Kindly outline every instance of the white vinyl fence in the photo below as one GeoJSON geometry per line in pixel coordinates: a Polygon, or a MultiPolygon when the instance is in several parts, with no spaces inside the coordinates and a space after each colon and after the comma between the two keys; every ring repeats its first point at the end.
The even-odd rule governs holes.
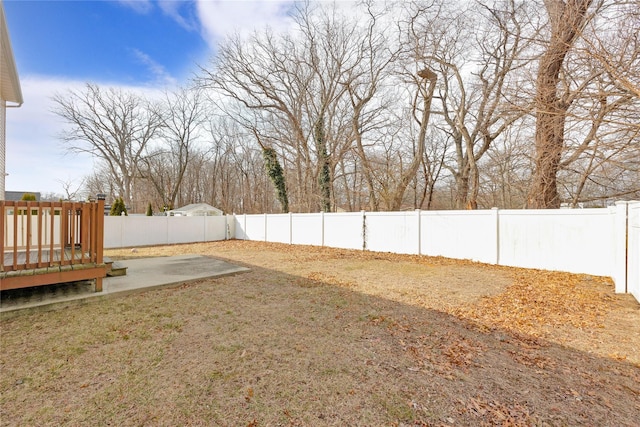
{"type": "Polygon", "coordinates": [[[235,222],[232,217],[223,216],[105,216],[104,248],[116,248],[201,242],[224,240],[233,237],[235,232],[234,228],[235,222]]]}
{"type": "Polygon", "coordinates": [[[37,209],[32,209],[34,212],[30,219],[25,215],[19,215],[15,220],[13,212],[5,216],[4,227],[2,231],[4,238],[4,247],[8,248],[13,246],[14,238],[17,246],[24,248],[28,244],[32,247],[38,247],[38,235],[44,240],[40,243],[45,246],[50,245],[52,238],[55,246],[60,246],[60,228],[61,226],[60,215],[54,216],[53,227],[52,224],[50,210],[44,210],[40,219],[36,213],[37,209]],[[41,230],[41,232],[28,232],[29,228],[32,230],[41,230]]]}
{"type": "Polygon", "coordinates": [[[589,274],[613,277],[617,293],[632,293],[640,302],[640,203],[619,202],[616,206],[605,209],[510,210],[380,212],[249,215],[236,215],[235,237],[240,239],[354,249],[466,259],[492,264],[589,274]]]}
{"type": "Polygon", "coordinates": [[[105,248],[127,247],[222,240],[230,238],[291,244],[301,244],[397,253],[448,257],[509,266],[571,272],[613,277],[617,293],[631,293],[640,302],[640,202],[618,202],[614,207],[603,209],[511,210],[379,212],[237,215],[214,217],[105,217],[105,248]]]}
{"type": "MultiPolygon", "coordinates": [[[[626,292],[632,293],[636,300],[640,301],[640,203],[637,203],[628,205],[628,242],[627,263],[626,292]]],[[[619,292],[624,292],[621,288],[619,292]]]]}
{"type": "Polygon", "coordinates": [[[615,271],[612,254],[616,252],[615,226],[616,210],[602,209],[567,210],[496,210],[463,211],[367,212],[349,213],[254,215],[240,215],[236,217],[236,238],[250,240],[335,247],[407,254],[438,256],[461,259],[468,259],[485,263],[611,276],[615,271]]]}

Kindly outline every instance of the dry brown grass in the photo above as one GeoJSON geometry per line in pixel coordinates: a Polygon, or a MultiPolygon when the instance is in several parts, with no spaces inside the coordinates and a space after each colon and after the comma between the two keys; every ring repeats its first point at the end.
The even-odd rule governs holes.
{"type": "Polygon", "coordinates": [[[248,242],[233,241],[164,247],[107,251],[112,258],[157,256],[190,253],[209,255],[252,268],[248,273],[132,295],[55,312],[39,312],[1,321],[0,384],[0,424],[5,425],[222,425],[234,426],[317,425],[636,425],[640,415],[640,306],[628,295],[614,295],[609,280],[589,276],[506,268],[445,259],[248,242]]]}

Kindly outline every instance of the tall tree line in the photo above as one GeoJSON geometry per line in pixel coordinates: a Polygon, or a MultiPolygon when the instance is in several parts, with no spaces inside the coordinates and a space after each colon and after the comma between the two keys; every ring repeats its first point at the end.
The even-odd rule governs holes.
{"type": "Polygon", "coordinates": [[[572,205],[603,206],[617,198],[640,198],[640,1],[574,0],[500,0],[481,2],[432,0],[395,3],[365,2],[350,6],[310,2],[295,4],[293,29],[283,34],[264,29],[246,37],[227,37],[190,86],[152,97],[88,84],[84,90],[59,94],[55,99],[57,114],[69,124],[62,138],[69,150],[91,152],[100,165],[86,181],[88,191],[123,197],[134,213],[152,203],[155,211],[195,202],[208,202],[228,212],[244,213],[464,208],[545,208],[572,205]]]}

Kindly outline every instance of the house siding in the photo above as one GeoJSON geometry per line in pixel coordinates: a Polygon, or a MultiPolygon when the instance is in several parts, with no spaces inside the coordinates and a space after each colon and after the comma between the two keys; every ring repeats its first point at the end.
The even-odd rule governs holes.
{"type": "Polygon", "coordinates": [[[0,200],[4,200],[5,190],[5,149],[6,145],[5,140],[5,131],[6,109],[6,105],[4,100],[0,98],[0,200]]]}
{"type": "Polygon", "coordinates": [[[3,3],[0,1],[0,200],[4,200],[5,196],[6,152],[6,102],[12,102],[13,106],[18,107],[22,105],[23,101],[21,88],[14,57],[9,37],[3,3]]]}

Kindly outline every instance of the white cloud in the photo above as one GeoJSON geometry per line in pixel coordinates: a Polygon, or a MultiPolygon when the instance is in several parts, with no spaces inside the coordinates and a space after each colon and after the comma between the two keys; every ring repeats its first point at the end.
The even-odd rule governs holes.
{"type": "Polygon", "coordinates": [[[213,49],[219,41],[226,36],[236,33],[244,35],[268,26],[276,32],[285,31],[291,28],[292,20],[288,13],[294,2],[281,0],[245,1],[196,0],[197,13],[202,27],[202,36],[213,49]]]}
{"type": "Polygon", "coordinates": [[[83,176],[89,174],[93,165],[91,157],[66,155],[57,137],[62,129],[58,119],[51,111],[53,104],[50,98],[58,91],[81,87],[82,83],[48,78],[37,78],[23,77],[21,81],[24,103],[20,108],[8,109],[6,136],[7,143],[6,168],[8,175],[6,179],[6,189],[12,191],[52,192],[63,193],[60,181],[80,182],[83,176]]]}
{"type": "Polygon", "coordinates": [[[145,65],[155,78],[153,83],[162,87],[167,86],[171,87],[177,85],[177,79],[172,76],[165,68],[164,66],[157,62],[147,54],[135,48],[131,50],[135,56],[141,63],[145,65]]]}
{"type": "MultiPolygon", "coordinates": [[[[61,181],[77,184],[94,170],[94,161],[89,154],[68,154],[58,137],[67,125],[51,111],[55,106],[51,98],[58,93],[64,94],[68,90],[83,90],[86,82],[61,77],[34,75],[23,75],[20,81],[25,102],[21,108],[7,108],[7,126],[6,130],[7,148],[6,168],[9,175],[6,179],[6,190],[64,193],[61,181]]],[[[199,21],[203,37],[212,48],[223,38],[237,32],[244,35],[269,25],[275,32],[286,31],[292,27],[292,19],[287,15],[294,2],[281,0],[239,1],[195,0],[191,2],[173,1],[166,2],[162,0],[156,5],[166,14],[178,22],[182,19],[186,23],[199,21]]],[[[102,87],[115,87],[140,93],[150,98],[162,96],[159,88],[176,85],[177,81],[164,67],[147,54],[139,50],[133,50],[134,54],[144,64],[156,78],[151,84],[139,87],[107,82],[92,81],[102,87]]],[[[148,13],[156,4],[153,0],[119,0],[122,4],[140,13],[148,13]]]]}
{"type": "MultiPolygon", "coordinates": [[[[91,174],[94,168],[94,159],[88,154],[68,154],[59,138],[66,125],[53,111],[55,105],[51,98],[56,94],[64,95],[68,90],[83,90],[86,82],[45,76],[23,76],[21,81],[24,103],[20,108],[8,108],[6,116],[6,139],[7,143],[6,160],[6,170],[9,174],[6,178],[6,189],[10,191],[24,191],[65,194],[61,182],[71,182],[76,186],[80,184],[83,178],[91,174]]],[[[159,96],[161,92],[154,88],[115,85],[105,82],[96,82],[102,87],[116,87],[142,94],[150,98],[159,96]]]]}
{"type": "Polygon", "coordinates": [[[189,31],[193,31],[198,28],[198,24],[194,20],[193,14],[191,12],[193,9],[193,3],[182,0],[162,0],[157,3],[159,7],[165,15],[169,16],[181,26],[189,31]]]}
{"type": "Polygon", "coordinates": [[[151,11],[153,7],[152,0],[117,0],[121,4],[132,9],[138,13],[145,14],[151,11]]]}
{"type": "Polygon", "coordinates": [[[156,0],[155,2],[152,0],[116,0],[122,5],[133,10],[137,13],[145,15],[149,13],[154,9],[155,5],[166,15],[170,17],[184,28],[190,31],[197,29],[197,23],[192,19],[193,1],[191,0],[156,0]],[[186,12],[185,16],[182,12],[186,12]]]}

